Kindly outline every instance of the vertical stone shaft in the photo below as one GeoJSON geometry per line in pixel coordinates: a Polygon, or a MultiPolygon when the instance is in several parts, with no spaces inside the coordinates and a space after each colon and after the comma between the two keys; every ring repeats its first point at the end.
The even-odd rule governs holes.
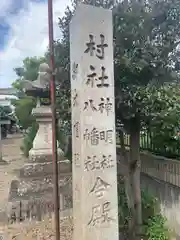
{"type": "Polygon", "coordinates": [[[72,112],[72,134],[73,156],[73,194],[74,240],[81,239],[85,240],[108,239],[118,240],[118,215],[117,192],[117,180],[115,122],[114,91],[113,54],[112,11],[82,4],[77,7],[74,17],[70,24],[70,44],[71,66],[71,90],[72,112]]]}

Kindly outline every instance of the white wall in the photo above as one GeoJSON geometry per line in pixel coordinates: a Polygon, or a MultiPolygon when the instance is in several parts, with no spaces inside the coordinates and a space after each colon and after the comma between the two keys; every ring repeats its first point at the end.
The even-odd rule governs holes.
{"type": "Polygon", "coordinates": [[[4,95],[0,95],[0,106],[9,106],[13,109],[11,110],[14,110],[14,106],[11,105],[11,100],[14,99],[19,99],[15,96],[10,96],[4,95]]]}

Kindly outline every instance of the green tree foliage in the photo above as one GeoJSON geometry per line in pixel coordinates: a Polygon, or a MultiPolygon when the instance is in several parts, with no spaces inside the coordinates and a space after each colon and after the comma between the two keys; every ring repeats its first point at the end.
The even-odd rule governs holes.
{"type": "MultiPolygon", "coordinates": [[[[12,112],[11,108],[8,106],[0,106],[0,123],[2,119],[3,120],[10,120],[9,116],[7,115],[12,112]]],[[[6,138],[7,134],[8,127],[6,126],[9,126],[5,124],[1,124],[0,130],[1,132],[1,136],[2,138],[6,138]]]]}
{"type": "Polygon", "coordinates": [[[29,151],[32,147],[32,144],[35,136],[37,132],[38,126],[34,117],[32,114],[32,109],[35,108],[36,104],[36,99],[32,97],[28,96],[27,97],[23,91],[22,78],[33,81],[37,79],[38,75],[38,70],[40,63],[44,62],[45,61],[45,57],[34,57],[30,58],[28,57],[23,61],[23,65],[24,66],[15,68],[14,70],[16,73],[17,77],[16,81],[12,84],[14,88],[16,88],[19,92],[19,99],[17,100],[13,100],[12,103],[15,107],[15,113],[18,120],[19,125],[25,130],[30,129],[24,138],[24,140],[21,149],[26,157],[28,157],[29,151]]]}
{"type": "Polygon", "coordinates": [[[23,92],[22,77],[25,79],[33,81],[37,79],[38,75],[38,72],[39,64],[45,61],[45,57],[35,57],[29,58],[28,56],[23,62],[23,66],[14,69],[18,78],[15,81],[12,85],[14,85],[12,86],[18,90],[19,90],[19,99],[17,100],[13,100],[12,103],[15,107],[15,112],[19,122],[23,129],[27,129],[28,127],[32,125],[33,121],[35,121],[34,117],[31,114],[33,108],[35,107],[36,101],[34,98],[26,96],[23,92]]]}
{"type": "MultiPolygon", "coordinates": [[[[146,126],[147,128],[152,125],[152,121],[159,121],[179,108],[179,100],[177,96],[177,91],[173,90],[179,88],[179,59],[180,53],[177,47],[179,43],[180,23],[180,2],[177,0],[155,1],[135,1],[119,1],[115,5],[115,1],[109,0],[85,0],[81,2],[106,8],[112,9],[114,22],[113,26],[114,34],[114,68],[116,107],[116,121],[122,125],[124,130],[130,134],[130,158],[126,158],[126,150],[122,148],[127,163],[129,176],[127,177],[129,189],[126,193],[131,200],[128,204],[131,215],[132,223],[129,227],[130,239],[134,239],[134,234],[139,231],[139,227],[142,223],[140,180],[140,157],[139,153],[140,137],[140,131],[142,127],[146,126]],[[171,94],[175,91],[175,95],[171,94]]],[[[77,2],[73,0],[73,11],[69,8],[66,9],[64,17],[59,19],[59,26],[62,33],[62,39],[54,43],[55,51],[55,59],[57,70],[56,81],[57,79],[57,106],[60,118],[66,122],[70,122],[71,113],[70,104],[70,71],[69,48],[69,23],[73,15],[77,2]]],[[[48,59],[48,52],[44,58],[48,59]]]]}
{"type": "Polygon", "coordinates": [[[179,142],[180,144],[180,127],[179,129],[180,123],[180,107],[179,88],[179,84],[173,83],[175,84],[170,84],[172,85],[161,88],[157,91],[154,94],[156,102],[159,102],[159,108],[157,103],[154,105],[158,108],[156,110],[158,113],[159,109],[161,109],[159,114],[155,115],[155,117],[153,117],[153,120],[149,126],[149,129],[151,133],[151,141],[154,147],[153,151],[158,153],[158,152],[163,154],[163,156],[171,157],[176,157],[179,155],[180,151],[179,142]]]}
{"type": "MultiPolygon", "coordinates": [[[[162,216],[160,212],[160,208],[158,200],[150,193],[146,190],[141,190],[142,200],[142,232],[142,237],[139,239],[146,240],[170,240],[170,232],[166,225],[167,225],[166,219],[162,216]]],[[[118,186],[118,204],[119,214],[118,212],[119,220],[119,232],[123,234],[124,235],[124,239],[129,239],[128,236],[128,221],[130,216],[127,199],[126,196],[123,182],[119,181],[118,186]]]]}
{"type": "Polygon", "coordinates": [[[23,91],[22,78],[32,81],[36,80],[38,76],[38,72],[39,64],[45,61],[45,57],[28,57],[23,60],[23,65],[20,67],[15,68],[14,70],[17,76],[17,78],[12,84],[12,86],[18,90],[18,97],[20,98],[24,98],[25,96],[24,92],[23,91]]]}
{"type": "Polygon", "coordinates": [[[32,57],[30,58],[28,57],[23,60],[23,65],[22,67],[18,67],[14,69],[15,72],[18,77],[24,77],[24,79],[33,81],[37,79],[38,75],[38,72],[39,64],[44,62],[45,60],[45,58],[43,57],[32,57]]]}
{"type": "Polygon", "coordinates": [[[29,152],[30,150],[33,146],[33,142],[35,137],[38,130],[38,123],[34,121],[33,122],[30,128],[29,129],[28,133],[25,135],[21,148],[22,151],[26,158],[27,157],[29,156],[29,152]]]}
{"type": "Polygon", "coordinates": [[[2,106],[4,113],[8,115],[8,114],[12,113],[12,110],[10,106],[3,106],[3,108],[2,106]]]}
{"type": "Polygon", "coordinates": [[[26,97],[19,100],[13,100],[12,103],[15,107],[15,114],[18,120],[18,124],[24,129],[26,130],[29,126],[30,127],[35,120],[31,113],[33,108],[34,108],[36,104],[36,100],[34,98],[30,97],[26,97]]]}
{"type": "MultiPolygon", "coordinates": [[[[116,106],[116,118],[123,126],[124,130],[130,134],[130,160],[127,159],[130,174],[128,179],[130,188],[129,197],[134,200],[130,207],[134,221],[131,232],[134,233],[135,226],[141,225],[142,221],[141,206],[140,179],[140,163],[139,154],[140,132],[142,126],[149,126],[151,121],[167,112],[169,113],[176,110],[177,105],[176,98],[172,98],[170,94],[172,88],[178,87],[178,82],[176,86],[172,85],[179,78],[178,74],[179,66],[179,54],[178,50],[180,25],[180,4],[178,0],[158,1],[119,1],[115,6],[114,1],[108,0],[104,1],[100,0],[84,0],[85,3],[112,9],[114,21],[114,48],[115,82],[116,106]]],[[[62,89],[66,89],[66,102],[71,102],[68,93],[70,82],[64,77],[69,75],[69,23],[74,11],[67,8],[64,17],[60,19],[59,25],[63,35],[62,41],[56,43],[55,47],[57,56],[64,56],[59,59],[59,66],[63,70],[58,78],[62,89]]],[[[75,8],[77,1],[74,1],[75,8]]],[[[71,112],[67,109],[67,113],[71,112]]]]}
{"type": "Polygon", "coordinates": [[[5,119],[6,118],[7,119],[8,118],[8,114],[12,112],[11,108],[8,106],[0,106],[0,119],[5,119]]]}

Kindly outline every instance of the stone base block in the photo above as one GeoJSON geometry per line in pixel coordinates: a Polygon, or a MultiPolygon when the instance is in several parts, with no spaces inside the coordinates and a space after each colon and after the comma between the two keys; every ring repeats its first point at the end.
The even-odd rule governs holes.
{"type": "MultiPolygon", "coordinates": [[[[41,221],[42,216],[49,213],[51,215],[54,210],[53,187],[53,179],[49,177],[45,179],[35,179],[31,182],[27,182],[23,181],[19,182],[16,180],[12,181],[8,204],[7,211],[8,218],[10,222],[21,221],[34,218],[41,221]]],[[[60,203],[59,201],[60,210],[63,211],[72,208],[72,176],[64,177],[59,179],[59,185],[60,203]]]]}
{"type": "MultiPolygon", "coordinates": [[[[46,148],[44,149],[32,149],[29,151],[29,155],[28,162],[37,162],[39,163],[44,162],[42,163],[47,162],[52,162],[52,149],[50,148],[46,148]]],[[[63,152],[59,147],[57,151],[58,160],[64,160],[64,154],[63,152]]]]}
{"type": "MultiPolygon", "coordinates": [[[[41,178],[35,178],[30,181],[20,181],[16,180],[12,181],[10,191],[9,197],[9,201],[14,201],[27,200],[37,198],[46,198],[46,195],[50,195],[52,198],[53,194],[53,189],[54,185],[53,180],[53,176],[47,176],[49,177],[41,178]]],[[[72,179],[71,175],[69,175],[65,176],[59,177],[59,192],[62,194],[69,195],[72,191],[72,179]]]]}
{"type": "Polygon", "coordinates": [[[0,165],[8,165],[8,162],[3,159],[0,159],[0,165]]]}
{"type": "MultiPolygon", "coordinates": [[[[16,222],[20,222],[26,220],[36,219],[36,220],[40,221],[42,220],[44,215],[49,215],[50,219],[51,218],[54,211],[54,206],[52,196],[50,199],[50,197],[46,199],[40,199],[25,201],[26,200],[14,202],[9,202],[7,210],[5,216],[6,216],[4,220],[8,221],[10,223],[16,222]]],[[[61,215],[62,217],[62,213],[64,217],[69,215],[72,214],[72,205],[68,205],[67,209],[63,207],[64,201],[62,201],[62,198],[60,194],[60,203],[59,201],[60,206],[61,215]]]]}
{"type": "MultiPolygon", "coordinates": [[[[35,178],[33,177],[43,178],[53,174],[53,165],[52,160],[51,162],[35,163],[27,163],[22,167],[24,168],[20,169],[19,176],[21,179],[28,178],[35,178]]],[[[70,175],[71,171],[71,164],[69,160],[58,161],[58,171],[61,176],[69,173],[70,175]]]]}

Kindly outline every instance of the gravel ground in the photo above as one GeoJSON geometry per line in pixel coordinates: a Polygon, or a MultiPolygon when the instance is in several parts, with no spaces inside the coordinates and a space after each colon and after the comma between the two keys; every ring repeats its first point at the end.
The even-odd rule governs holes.
{"type": "MultiPolygon", "coordinates": [[[[54,240],[55,233],[54,228],[54,222],[53,220],[48,218],[46,216],[42,222],[35,222],[33,221],[29,222],[25,222],[17,224],[8,225],[3,227],[0,227],[0,236],[2,240],[54,240]]],[[[73,226],[72,219],[73,218],[69,217],[61,220],[60,224],[61,240],[71,240],[72,238],[73,226]]]]}
{"type": "Polygon", "coordinates": [[[22,141],[22,139],[20,135],[13,135],[8,138],[9,139],[2,140],[2,151],[3,159],[6,163],[7,164],[0,163],[0,211],[1,212],[5,209],[8,198],[11,181],[17,179],[16,174],[15,176],[14,170],[19,168],[23,166],[24,160],[22,154],[20,150],[20,146],[22,141]]]}
{"type": "MultiPolygon", "coordinates": [[[[19,135],[12,135],[7,139],[3,140],[2,150],[3,156],[3,160],[5,160],[7,164],[0,163],[0,168],[0,213],[6,209],[11,181],[17,179],[16,175],[14,170],[21,168],[24,163],[25,159],[24,159],[20,150],[20,146],[23,138],[19,135]]],[[[45,216],[43,221],[40,222],[30,221],[8,225],[0,225],[0,240],[53,240],[55,235],[54,228],[54,222],[50,217],[45,216]]],[[[60,229],[61,227],[61,240],[68,240],[72,239],[72,229],[73,231],[72,217],[66,217],[61,220],[60,229]]],[[[63,216],[65,215],[60,215],[63,216]]]]}

